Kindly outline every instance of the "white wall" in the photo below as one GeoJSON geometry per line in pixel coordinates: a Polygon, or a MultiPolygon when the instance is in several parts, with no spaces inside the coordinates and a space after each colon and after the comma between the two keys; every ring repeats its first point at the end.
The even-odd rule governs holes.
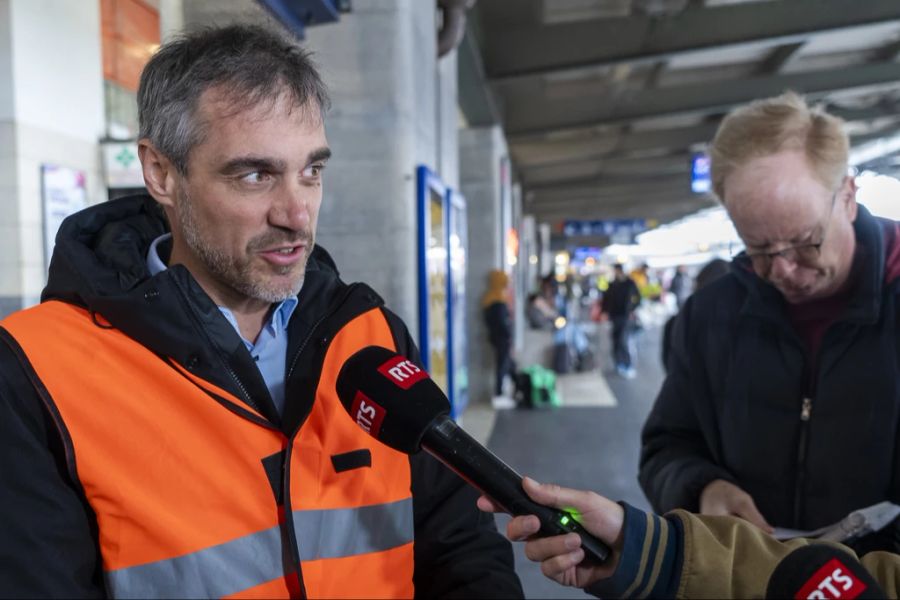
{"type": "Polygon", "coordinates": [[[96,142],[104,132],[104,112],[99,2],[95,0],[12,0],[11,6],[13,81],[17,122],[83,140],[96,142]]]}
{"type": "Polygon", "coordinates": [[[98,141],[104,130],[104,114],[99,3],[95,0],[0,0],[0,215],[0,313],[36,302],[45,282],[40,167],[46,163],[79,169],[86,174],[89,203],[105,200],[105,188],[102,184],[98,141]]]}

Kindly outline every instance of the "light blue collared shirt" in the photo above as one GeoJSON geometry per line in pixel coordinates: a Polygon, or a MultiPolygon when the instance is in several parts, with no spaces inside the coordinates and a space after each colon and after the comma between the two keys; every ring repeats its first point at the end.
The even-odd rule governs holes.
{"type": "MultiPolygon", "coordinates": [[[[288,339],[287,330],[290,319],[298,303],[296,296],[291,296],[280,303],[272,310],[259,335],[255,344],[243,337],[233,313],[227,307],[217,306],[241,338],[245,346],[255,361],[278,411],[283,415],[285,399],[285,370],[288,339]]],[[[160,259],[157,249],[159,243],[171,238],[171,234],[165,234],[153,240],[148,252],[146,262],[152,276],[167,269],[167,265],[160,259]]]]}

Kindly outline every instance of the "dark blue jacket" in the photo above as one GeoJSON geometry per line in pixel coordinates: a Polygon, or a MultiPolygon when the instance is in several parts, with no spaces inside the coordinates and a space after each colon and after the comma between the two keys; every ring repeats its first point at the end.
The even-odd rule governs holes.
{"type": "Polygon", "coordinates": [[[781,293],[754,275],[745,256],[737,257],[730,273],[691,296],[676,321],[668,375],[643,429],[639,480],[655,511],[662,512],[680,507],[697,512],[701,490],[715,478],[731,481],[749,493],[766,519],[774,526],[812,529],[838,521],[850,511],[885,500],[900,501],[900,463],[897,445],[900,422],[900,376],[898,279],[885,282],[886,243],[883,223],[861,207],[854,227],[861,253],[855,289],[844,312],[824,334],[815,372],[809,374],[810,356],[787,317],[781,293]],[[809,420],[801,419],[804,398],[810,402],[809,420]]]}

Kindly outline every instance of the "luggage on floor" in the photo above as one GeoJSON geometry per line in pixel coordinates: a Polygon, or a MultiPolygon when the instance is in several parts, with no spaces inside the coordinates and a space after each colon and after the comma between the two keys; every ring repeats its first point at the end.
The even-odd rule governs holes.
{"type": "Polygon", "coordinates": [[[538,408],[552,406],[559,406],[560,400],[556,390],[556,374],[551,370],[539,365],[532,365],[524,368],[516,374],[516,400],[523,407],[538,408]]]}

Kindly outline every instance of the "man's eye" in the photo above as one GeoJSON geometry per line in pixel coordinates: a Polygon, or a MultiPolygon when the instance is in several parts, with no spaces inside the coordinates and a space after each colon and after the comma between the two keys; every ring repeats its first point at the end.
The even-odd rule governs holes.
{"type": "Polygon", "coordinates": [[[261,171],[256,171],[245,174],[239,178],[243,183],[256,184],[267,182],[270,176],[266,173],[261,171]]]}
{"type": "Polygon", "coordinates": [[[315,178],[321,176],[322,172],[326,166],[321,163],[317,163],[308,166],[302,173],[304,177],[311,177],[315,178]]]}

